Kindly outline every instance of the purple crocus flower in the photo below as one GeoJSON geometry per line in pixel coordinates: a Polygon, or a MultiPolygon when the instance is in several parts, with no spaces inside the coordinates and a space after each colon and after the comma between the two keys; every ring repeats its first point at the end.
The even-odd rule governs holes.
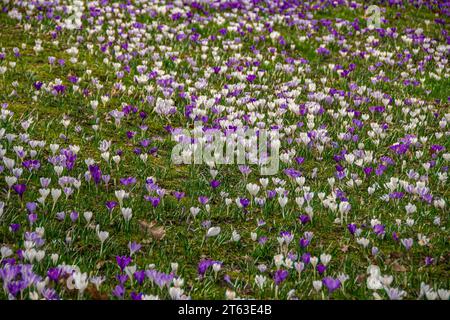
{"type": "Polygon", "coordinates": [[[251,83],[256,79],[256,75],[252,74],[251,74],[246,77],[247,81],[251,83]]]}
{"type": "Polygon", "coordinates": [[[102,174],[100,168],[99,169],[98,165],[90,165],[89,167],[89,171],[93,180],[95,181],[93,182],[97,185],[100,183],[102,174]]]}
{"type": "Polygon", "coordinates": [[[18,194],[21,199],[27,188],[28,187],[24,184],[17,184],[13,186],[13,190],[18,194]]]}
{"type": "Polygon", "coordinates": [[[353,224],[349,224],[348,223],[347,228],[352,235],[354,235],[356,231],[357,227],[356,224],[355,224],[351,223],[353,224]]]}
{"type": "Polygon", "coordinates": [[[303,254],[301,258],[301,259],[305,265],[310,263],[311,254],[308,252],[307,252],[303,254]]]}
{"type": "Polygon", "coordinates": [[[179,202],[184,196],[185,198],[185,194],[184,192],[174,191],[173,194],[173,195],[179,202]]]}
{"type": "Polygon", "coordinates": [[[1,265],[15,265],[16,263],[16,259],[12,258],[5,258],[1,261],[1,265]]]}
{"type": "Polygon", "coordinates": [[[65,92],[66,88],[66,86],[61,84],[57,84],[59,85],[54,85],[53,88],[57,94],[63,94],[65,92]]]}
{"type": "Polygon", "coordinates": [[[249,207],[247,206],[250,204],[250,200],[246,198],[240,198],[239,201],[243,208],[249,207]]]}
{"type": "Polygon", "coordinates": [[[299,242],[299,243],[301,247],[301,248],[305,248],[309,245],[310,241],[304,238],[301,238],[299,242]]]}
{"type": "Polygon", "coordinates": [[[140,270],[136,271],[133,275],[136,280],[140,286],[142,284],[146,277],[146,275],[145,270],[140,270]]]}
{"type": "Polygon", "coordinates": [[[320,276],[321,275],[326,271],[326,266],[322,264],[318,264],[316,268],[320,276]]]}
{"type": "Polygon", "coordinates": [[[267,197],[270,199],[274,198],[276,195],[276,191],[274,190],[267,190],[267,197]]]}
{"type": "Polygon", "coordinates": [[[72,221],[73,222],[74,222],[78,219],[79,215],[77,211],[72,211],[70,214],[70,218],[72,221]]]}
{"type": "Polygon", "coordinates": [[[399,238],[396,232],[393,232],[392,235],[393,240],[397,242],[399,241],[399,238]]]}
{"type": "Polygon", "coordinates": [[[66,215],[64,211],[60,211],[62,212],[57,212],[56,215],[56,219],[60,221],[63,221],[64,220],[66,215]]]}
{"type": "Polygon", "coordinates": [[[385,233],[385,229],[384,225],[378,224],[373,227],[373,229],[374,231],[377,236],[382,237],[385,233]]]}
{"type": "Polygon", "coordinates": [[[37,81],[33,84],[33,85],[35,89],[39,91],[42,87],[43,86],[43,82],[37,81]]]}
{"type": "MultiPolygon", "coordinates": [[[[65,149],[61,150],[61,158],[58,157],[58,159],[61,159],[61,163],[63,167],[68,168],[66,169],[70,171],[74,168],[77,157],[77,156],[74,152],[69,149],[65,149]]],[[[61,134],[60,137],[61,139],[65,140],[68,138],[63,134],[61,134]]]]}
{"type": "Polygon", "coordinates": [[[118,203],[114,201],[107,201],[105,204],[107,208],[110,212],[118,205],[118,203]]]}
{"type": "Polygon", "coordinates": [[[247,175],[246,176],[250,174],[251,170],[249,166],[244,165],[240,165],[239,168],[239,169],[243,175],[247,175]]]}
{"type": "Polygon", "coordinates": [[[266,236],[262,236],[258,239],[258,243],[262,245],[263,245],[267,242],[268,238],[266,236]]]}
{"type": "Polygon", "coordinates": [[[122,272],[131,262],[133,260],[130,257],[126,256],[116,256],[116,261],[122,272]]]}
{"type": "Polygon", "coordinates": [[[15,233],[19,231],[20,227],[21,227],[20,224],[16,223],[12,223],[14,224],[10,224],[9,228],[11,232],[15,233]]]}
{"type": "Polygon", "coordinates": [[[36,211],[37,205],[35,202],[27,202],[26,207],[27,211],[30,213],[34,213],[36,211]]]}
{"type": "Polygon", "coordinates": [[[340,280],[329,277],[326,277],[322,279],[322,283],[326,286],[330,294],[332,293],[339,288],[340,288],[341,284],[340,280]]]}
{"type": "Polygon", "coordinates": [[[24,281],[12,281],[8,283],[7,282],[6,289],[8,290],[9,294],[15,297],[16,297],[19,292],[23,291],[26,287],[24,281]]]}
{"type": "Polygon", "coordinates": [[[130,296],[132,300],[142,300],[143,296],[143,294],[141,293],[137,293],[133,291],[134,292],[131,292],[130,296]]]}
{"type": "Polygon", "coordinates": [[[124,289],[123,285],[117,285],[112,292],[113,295],[120,299],[123,299],[125,293],[125,289],[124,289]]]}
{"type": "Polygon", "coordinates": [[[51,178],[49,178],[41,177],[40,179],[40,183],[42,187],[42,188],[46,188],[50,185],[51,181],[51,178]]]}
{"type": "Polygon", "coordinates": [[[159,271],[152,269],[154,270],[147,270],[146,273],[147,277],[151,279],[159,288],[163,288],[164,286],[168,287],[172,281],[174,277],[174,275],[173,274],[169,274],[162,272],[157,272],[159,271]]]}
{"type": "Polygon", "coordinates": [[[292,178],[296,178],[301,176],[301,172],[293,168],[288,168],[284,170],[284,173],[290,177],[292,178]]]}
{"type": "Polygon", "coordinates": [[[197,269],[199,276],[203,277],[209,267],[216,263],[221,264],[222,264],[222,262],[213,260],[211,259],[203,259],[199,262],[198,267],[198,269],[197,269]]]}
{"type": "Polygon", "coordinates": [[[135,253],[140,250],[142,246],[141,245],[141,244],[134,242],[130,242],[128,245],[128,247],[130,251],[130,255],[134,254],[135,253]]]}
{"type": "Polygon", "coordinates": [[[225,282],[226,282],[230,285],[232,286],[233,284],[231,280],[231,278],[227,273],[223,278],[225,282]]]}
{"type": "Polygon", "coordinates": [[[126,186],[131,185],[136,183],[136,178],[132,177],[128,177],[126,178],[122,178],[120,179],[120,183],[126,186]]]}
{"type": "Polygon", "coordinates": [[[303,157],[296,157],[295,160],[297,163],[298,164],[300,165],[304,163],[305,158],[303,157]]]}
{"type": "Polygon", "coordinates": [[[203,205],[207,204],[209,200],[208,197],[204,196],[199,196],[198,199],[199,203],[203,205]]]}
{"type": "Polygon", "coordinates": [[[210,183],[210,186],[214,189],[220,186],[221,182],[220,184],[220,181],[216,180],[212,180],[210,183]]]}
{"type": "Polygon", "coordinates": [[[116,277],[120,284],[122,284],[122,285],[126,283],[128,279],[129,279],[127,274],[120,274],[116,276],[116,277]]]}
{"type": "Polygon", "coordinates": [[[27,160],[22,162],[22,165],[31,172],[33,170],[38,170],[40,167],[40,162],[37,160],[27,160]]]}
{"type": "Polygon", "coordinates": [[[308,223],[310,221],[310,217],[307,215],[301,215],[299,218],[300,222],[304,225],[308,223]]]}
{"type": "Polygon", "coordinates": [[[288,270],[280,269],[275,272],[273,277],[274,279],[274,281],[277,286],[283,282],[284,281],[285,281],[289,274],[288,270]]]}
{"type": "Polygon", "coordinates": [[[413,243],[413,239],[411,238],[407,238],[405,239],[401,239],[401,242],[406,249],[407,250],[408,250],[412,247],[413,243]]]}
{"type": "Polygon", "coordinates": [[[47,276],[48,276],[50,280],[54,281],[55,283],[58,282],[59,279],[62,274],[62,270],[60,268],[56,267],[57,268],[49,268],[47,272],[47,276]]]}
{"type": "Polygon", "coordinates": [[[198,265],[198,270],[197,270],[199,275],[203,277],[206,272],[207,268],[212,265],[212,260],[208,259],[203,259],[205,260],[201,260],[198,265]]]}
{"type": "Polygon", "coordinates": [[[69,75],[68,78],[68,80],[72,83],[76,84],[78,81],[78,77],[71,75],[69,75]]]}
{"type": "Polygon", "coordinates": [[[155,209],[158,206],[160,202],[161,201],[159,197],[145,196],[144,195],[145,200],[149,201],[155,209]]]}
{"type": "Polygon", "coordinates": [[[370,176],[372,174],[373,170],[373,168],[371,167],[365,167],[363,170],[366,176],[370,176]]]}
{"type": "Polygon", "coordinates": [[[317,54],[325,56],[330,54],[331,53],[330,50],[326,49],[328,48],[323,47],[319,47],[316,51],[317,54]]]}
{"type": "Polygon", "coordinates": [[[28,219],[30,223],[30,224],[34,224],[35,221],[36,223],[37,219],[37,215],[36,213],[32,213],[28,215],[28,219]]]}
{"type": "Polygon", "coordinates": [[[371,252],[373,256],[376,256],[378,254],[379,250],[377,247],[372,247],[371,252]]]}

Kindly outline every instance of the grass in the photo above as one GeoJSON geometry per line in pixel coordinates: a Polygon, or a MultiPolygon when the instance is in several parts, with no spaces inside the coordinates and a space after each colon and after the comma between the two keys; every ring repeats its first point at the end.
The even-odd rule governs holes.
{"type": "MultiPolygon", "coordinates": [[[[143,100],[148,93],[139,86],[134,93],[114,93],[112,89],[116,79],[111,67],[104,64],[103,59],[109,56],[98,51],[91,55],[84,45],[80,45],[78,59],[81,63],[72,64],[66,51],[75,41],[66,30],[58,36],[59,46],[52,45],[50,34],[53,26],[32,21],[32,32],[27,33],[11,19],[2,14],[0,21],[0,45],[8,54],[8,61],[16,61],[16,67],[0,77],[0,101],[8,103],[8,110],[15,112],[14,121],[2,123],[8,132],[21,133],[20,121],[31,117],[35,120],[28,132],[33,139],[44,139],[47,143],[46,149],[37,152],[43,164],[38,174],[29,175],[24,169],[23,177],[29,177],[29,188],[21,202],[15,194],[6,200],[7,187],[2,176],[0,200],[8,202],[0,229],[0,242],[15,249],[24,248],[24,239],[21,233],[15,235],[8,230],[10,223],[21,223],[25,231],[33,231],[37,225],[45,228],[45,259],[34,267],[35,273],[44,274],[52,264],[48,256],[53,253],[59,253],[59,262],[77,266],[91,275],[102,275],[107,279],[100,290],[108,295],[118,283],[115,277],[119,272],[114,256],[128,254],[127,244],[134,241],[143,244],[141,251],[132,258],[140,270],[153,263],[159,271],[169,272],[173,261],[179,263],[178,273],[185,279],[185,293],[195,299],[222,299],[226,289],[234,290],[240,297],[274,298],[272,280],[263,291],[256,288],[254,282],[258,264],[265,264],[273,271],[273,257],[281,251],[276,239],[280,232],[288,230],[296,235],[292,250],[301,255],[307,250],[298,247],[298,239],[306,230],[315,234],[308,251],[317,256],[325,252],[333,257],[327,268],[329,274],[347,273],[350,277],[343,290],[335,291],[334,299],[365,299],[373,297],[366,287],[366,270],[369,264],[379,265],[383,274],[394,274],[394,286],[408,290],[408,299],[418,296],[421,282],[448,288],[449,268],[448,208],[444,212],[418,201],[415,226],[409,228],[396,226],[395,219],[407,219],[404,209],[409,200],[383,202],[379,198],[386,192],[379,189],[369,198],[366,189],[376,182],[381,186],[392,177],[407,179],[407,171],[398,164],[405,160],[407,169],[421,170],[422,161],[411,156],[392,156],[387,148],[405,135],[404,126],[410,123],[412,116],[403,117],[400,109],[395,106],[387,137],[376,146],[368,136],[371,126],[366,126],[358,133],[377,159],[388,154],[397,162],[382,177],[365,179],[357,189],[338,181],[339,188],[344,189],[352,206],[347,222],[368,225],[371,218],[379,218],[386,226],[386,238],[378,239],[365,227],[362,232],[381,251],[376,257],[356,243],[344,225],[334,223],[336,215],[323,207],[316,197],[312,204],[314,215],[312,223],[302,226],[296,217],[305,212],[294,204],[296,184],[281,172],[292,165],[282,163],[278,177],[285,179],[292,195],[283,218],[276,197],[260,209],[255,204],[245,212],[234,205],[226,207],[219,191],[227,192],[231,198],[244,196],[246,182],[258,182],[257,167],[252,167],[253,173],[246,180],[235,166],[221,167],[216,179],[222,181],[219,190],[211,190],[209,183],[211,176],[206,166],[176,166],[169,161],[173,143],[163,126],[184,127],[187,122],[182,113],[169,119],[157,116],[143,100]],[[80,190],[66,200],[62,196],[55,209],[51,211],[51,196],[40,214],[36,226],[29,226],[23,204],[38,199],[39,177],[51,175],[53,188],[57,186],[57,178],[51,166],[43,163],[50,153],[47,145],[58,142],[63,147],[77,144],[81,148],[75,169],[62,173],[82,180],[87,167],[83,161],[89,157],[100,163],[104,174],[110,174],[112,178],[108,188],[83,181],[80,190]],[[159,186],[169,191],[184,190],[188,196],[179,202],[167,196],[156,209],[143,200],[145,177],[156,176],[159,186]],[[114,190],[123,188],[132,194],[124,206],[133,208],[133,217],[129,225],[125,223],[118,209],[114,209],[111,220],[104,203],[115,199],[114,190]],[[404,238],[417,238],[418,232],[432,239],[432,245],[407,251],[389,237],[395,230],[404,238]],[[143,121],[136,114],[124,118],[119,128],[107,113],[123,104],[130,104],[150,115],[143,121]],[[34,81],[53,82],[58,78],[68,85],[67,93],[55,97],[42,90],[36,94],[32,88],[34,81]],[[198,280],[197,265],[203,257],[221,261],[224,265],[217,278],[211,270],[204,279],[198,280]],[[123,152],[119,165],[104,162],[97,148],[102,139],[112,140],[112,150],[123,152]],[[152,139],[151,146],[158,147],[157,155],[149,155],[148,163],[143,163],[134,153],[142,137],[152,139]],[[165,230],[164,238],[157,240],[141,229],[137,220],[154,221],[165,230]],[[206,220],[223,229],[218,237],[204,240],[206,229],[201,225],[206,220]],[[94,229],[97,224],[111,233],[99,257],[100,244],[94,229]],[[80,219],[73,223],[67,216],[61,223],[54,218],[56,212],[80,212],[80,219]],[[67,80],[67,75],[78,75],[81,79],[79,92],[73,92],[67,80]],[[96,133],[92,127],[97,121],[89,104],[91,100],[100,100],[97,116],[100,128],[96,133]],[[120,186],[119,178],[135,176],[138,182],[131,187],[120,186]],[[50,66],[47,60],[48,55],[67,60],[65,66],[50,66]],[[32,50],[36,34],[43,42],[44,52],[37,54],[32,50]],[[269,238],[263,246],[249,238],[252,231],[269,238]],[[196,200],[200,195],[209,195],[210,213],[196,200]],[[9,57],[13,48],[24,44],[20,58],[9,57]],[[431,254],[437,263],[424,268],[423,259],[431,254]],[[81,216],[86,211],[95,212],[92,221],[87,224],[81,216]],[[234,229],[243,236],[238,244],[230,240],[234,229]],[[195,205],[202,209],[196,218],[190,216],[189,209],[195,205]],[[64,114],[72,121],[66,129],[60,123],[64,114]],[[11,96],[13,80],[19,83],[16,95],[11,96]],[[111,99],[103,105],[100,99],[103,95],[111,95],[111,99]],[[138,132],[134,138],[128,139],[126,135],[129,130],[138,132]],[[91,80],[96,78],[103,87],[98,90],[91,80]],[[441,226],[433,225],[435,216],[441,217],[441,226]],[[89,97],[80,93],[84,88],[92,92],[89,97]],[[140,124],[148,125],[147,131],[139,132],[140,124]],[[265,219],[265,225],[257,226],[257,219],[265,219]],[[231,277],[231,284],[223,280],[225,274],[231,277]]],[[[386,93],[394,99],[415,98],[427,100],[433,111],[443,114],[448,111],[449,77],[438,80],[427,77],[435,65],[426,66],[424,81],[419,87],[398,85],[382,82],[370,83],[378,73],[369,71],[369,67],[377,62],[376,57],[342,56],[339,52],[343,47],[335,42],[330,46],[331,56],[321,57],[315,54],[319,44],[315,38],[329,33],[321,26],[305,43],[298,40],[309,32],[280,23],[274,27],[288,43],[285,49],[276,43],[258,42],[256,46],[268,64],[264,66],[266,77],[260,82],[268,88],[257,95],[248,84],[237,98],[246,96],[274,101],[277,88],[298,76],[303,87],[306,77],[316,82],[320,91],[331,87],[345,91],[352,82],[386,93]],[[286,57],[307,58],[306,72],[294,74],[277,69],[286,57]],[[322,67],[338,63],[347,68],[351,62],[356,64],[356,70],[345,79],[333,71],[324,71],[322,67]],[[268,48],[277,47],[278,55],[272,61],[268,48]],[[328,78],[326,85],[319,85],[322,77],[328,78]]],[[[319,162],[316,152],[303,145],[295,149],[296,155],[306,158],[304,164],[298,167],[304,174],[307,183],[314,192],[331,192],[327,179],[335,173],[334,157],[343,147],[357,149],[357,143],[340,141],[339,136],[348,127],[342,123],[337,124],[330,114],[325,113],[316,119],[328,127],[332,140],[338,142],[339,148],[327,146],[319,162]],[[315,167],[319,170],[315,179],[311,173],[315,167]]],[[[163,58],[161,69],[167,74],[177,72],[177,82],[185,72],[197,79],[204,77],[214,65],[227,61],[231,54],[221,49],[218,63],[210,54],[202,61],[199,45],[179,43],[164,38],[163,43],[179,53],[182,63],[163,58]],[[185,59],[193,55],[200,69],[194,72],[185,59]]],[[[424,20],[434,20],[434,13],[423,9],[389,7],[384,15],[400,32],[410,27],[421,28],[442,43],[442,26],[426,25],[424,20]]],[[[291,288],[299,299],[323,299],[323,295],[312,290],[311,281],[322,278],[311,267],[299,277],[293,271],[287,283],[280,288],[278,298],[285,298],[291,288]]],[[[362,20],[363,9],[329,8],[313,12],[316,19],[362,20]]],[[[429,143],[441,143],[449,150],[450,144],[445,138],[438,139],[433,135],[438,131],[438,119],[432,119],[428,112],[426,125],[415,130],[418,135],[430,137],[429,143]]],[[[225,86],[242,82],[238,77],[225,81],[222,75],[210,74],[208,88],[199,92],[209,97],[212,89],[219,91],[225,86]]],[[[352,51],[356,50],[355,41],[362,41],[358,48],[363,51],[368,34],[357,34],[346,25],[341,31],[352,51]]],[[[406,47],[399,39],[381,38],[376,49],[385,52],[401,53],[406,47]]],[[[216,34],[222,26],[198,22],[188,25],[188,29],[195,28],[204,39],[216,34]]],[[[135,283],[127,282],[127,291],[139,290],[168,298],[167,291],[148,282],[137,288],[135,283]]],[[[434,174],[429,176],[435,198],[449,199],[448,182],[440,184],[434,174]]],[[[242,45],[239,53],[257,61],[251,50],[253,34],[247,33],[240,36],[242,45]]],[[[387,77],[393,79],[404,71],[404,66],[394,65],[383,69],[387,77]]],[[[248,111],[245,106],[225,99],[221,101],[235,110],[248,111]]],[[[180,23],[158,15],[158,22],[174,28],[180,23]]],[[[296,99],[297,104],[309,101],[304,89],[296,99]]],[[[427,55],[421,51],[410,60],[415,65],[427,55]]],[[[131,74],[122,79],[123,84],[136,87],[131,74]]],[[[177,109],[182,110],[190,102],[177,97],[177,109]]],[[[385,115],[371,115],[371,120],[380,123],[386,121],[385,115]]],[[[130,65],[133,70],[146,59],[135,59],[130,65]]],[[[76,298],[76,292],[63,291],[64,298],[76,298]]],[[[341,107],[334,101],[328,108],[337,112],[341,107]]],[[[353,166],[348,169],[363,176],[362,169],[353,166]]],[[[227,34],[224,39],[233,41],[238,34],[227,34]]],[[[293,115],[288,124],[296,124],[299,119],[293,115]]],[[[283,139],[282,150],[292,148],[283,139]]],[[[154,90],[154,98],[163,96],[161,91],[154,90]]],[[[94,293],[85,292],[85,298],[92,298],[94,293]]],[[[446,165],[440,159],[436,169],[446,165]]],[[[150,22],[141,15],[138,21],[150,22]]],[[[149,44],[159,48],[152,38],[149,44]]],[[[153,36],[158,35],[158,30],[151,30],[153,36]]],[[[371,35],[378,38],[378,34],[372,30],[371,35]]],[[[5,144],[8,150],[15,144],[5,144]]],[[[149,85],[157,86],[153,79],[149,85]]]]}

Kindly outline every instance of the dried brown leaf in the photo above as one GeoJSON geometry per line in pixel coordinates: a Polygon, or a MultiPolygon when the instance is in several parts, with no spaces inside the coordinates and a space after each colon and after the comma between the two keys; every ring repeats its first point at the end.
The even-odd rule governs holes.
{"type": "Polygon", "coordinates": [[[96,268],[99,269],[100,269],[105,265],[106,261],[102,260],[101,260],[96,264],[96,268]]]}
{"type": "Polygon", "coordinates": [[[365,274],[361,274],[357,276],[356,281],[359,283],[363,283],[365,281],[366,277],[366,276],[365,274]]]}
{"type": "Polygon", "coordinates": [[[108,300],[108,295],[105,294],[98,291],[97,288],[93,285],[89,285],[86,289],[87,292],[89,293],[93,300],[108,300]]]}
{"type": "Polygon", "coordinates": [[[163,226],[157,226],[155,221],[148,222],[144,220],[138,220],[139,224],[142,230],[147,233],[151,235],[155,240],[162,240],[165,236],[166,232],[163,226]]]}
{"type": "Polygon", "coordinates": [[[397,263],[395,263],[392,265],[392,269],[397,272],[406,272],[407,270],[405,266],[404,268],[404,266],[397,263]]]}

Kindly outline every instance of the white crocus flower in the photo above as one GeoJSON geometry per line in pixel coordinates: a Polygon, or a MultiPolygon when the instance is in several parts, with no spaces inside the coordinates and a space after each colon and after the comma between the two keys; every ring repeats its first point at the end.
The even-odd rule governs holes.
{"type": "Polygon", "coordinates": [[[261,275],[256,275],[255,278],[255,282],[258,287],[262,290],[267,279],[265,276],[261,275]]]}
{"type": "Polygon", "coordinates": [[[221,232],[221,228],[219,227],[212,227],[210,228],[209,228],[207,232],[206,237],[214,237],[216,236],[221,232]]]}
{"type": "Polygon", "coordinates": [[[79,293],[82,294],[87,287],[88,286],[87,273],[76,272],[72,275],[74,282],[74,287],[79,290],[79,293]]]}

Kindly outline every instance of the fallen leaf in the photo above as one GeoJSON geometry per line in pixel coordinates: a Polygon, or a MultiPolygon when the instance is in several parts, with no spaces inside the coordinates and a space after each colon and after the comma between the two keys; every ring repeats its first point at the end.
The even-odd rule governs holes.
{"type": "Polygon", "coordinates": [[[406,272],[407,270],[404,266],[397,263],[395,263],[392,265],[392,269],[397,272],[406,272]]]}
{"type": "Polygon", "coordinates": [[[363,283],[365,280],[366,276],[365,274],[361,274],[357,276],[356,281],[359,283],[363,283]]]}
{"type": "Polygon", "coordinates": [[[392,252],[389,254],[390,258],[397,259],[403,256],[402,255],[400,252],[392,252]]]}
{"type": "Polygon", "coordinates": [[[99,292],[95,286],[93,285],[89,285],[86,289],[86,290],[91,296],[93,300],[108,300],[108,295],[103,293],[103,294],[99,292]]]}
{"type": "Polygon", "coordinates": [[[148,222],[144,220],[138,220],[139,224],[141,228],[144,232],[149,233],[154,239],[158,240],[162,240],[165,236],[166,232],[163,226],[157,226],[155,221],[148,222]]]}
{"type": "Polygon", "coordinates": [[[106,262],[107,261],[102,260],[100,261],[96,264],[96,268],[99,269],[101,269],[104,265],[106,262]]]}
{"type": "Polygon", "coordinates": [[[147,231],[152,228],[156,225],[156,221],[146,222],[148,221],[142,220],[138,220],[140,226],[143,231],[147,231]]]}

